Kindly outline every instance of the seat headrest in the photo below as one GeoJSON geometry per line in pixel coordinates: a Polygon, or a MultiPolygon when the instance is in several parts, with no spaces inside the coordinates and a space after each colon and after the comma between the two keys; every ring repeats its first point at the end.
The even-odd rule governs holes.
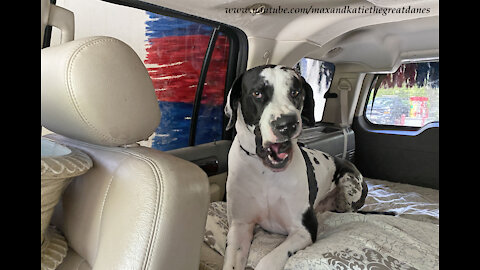
{"type": "Polygon", "coordinates": [[[147,138],[153,133],[160,122],[160,111],[151,79],[144,65],[135,52],[126,44],[115,38],[98,36],[80,39],[49,48],[42,49],[41,56],[41,117],[42,125],[53,132],[75,139],[95,144],[110,146],[118,146],[134,143],[147,138]]]}

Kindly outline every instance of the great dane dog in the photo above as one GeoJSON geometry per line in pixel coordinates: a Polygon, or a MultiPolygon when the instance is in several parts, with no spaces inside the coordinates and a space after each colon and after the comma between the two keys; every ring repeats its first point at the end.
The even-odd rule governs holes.
{"type": "Polygon", "coordinates": [[[260,270],[271,269],[282,269],[290,256],[316,241],[318,224],[315,213],[319,211],[333,210],[339,212],[355,211],[363,206],[368,190],[362,176],[352,163],[320,151],[304,148],[297,143],[297,139],[302,130],[302,119],[310,123],[314,122],[314,103],[312,89],[305,79],[290,68],[277,65],[265,65],[250,69],[236,79],[228,95],[225,110],[226,115],[230,118],[227,129],[235,127],[237,133],[231,147],[228,158],[228,177],[226,185],[227,197],[227,213],[229,226],[223,270],[241,270],[245,268],[253,235],[253,231],[256,223],[269,232],[288,235],[285,241],[260,260],[255,269],[260,270]]]}

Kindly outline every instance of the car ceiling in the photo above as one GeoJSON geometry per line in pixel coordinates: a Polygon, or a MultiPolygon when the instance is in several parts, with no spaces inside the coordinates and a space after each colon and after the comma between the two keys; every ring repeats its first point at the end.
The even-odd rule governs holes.
{"type": "Polygon", "coordinates": [[[378,72],[395,70],[402,61],[438,58],[439,50],[439,0],[348,0],[321,0],[316,2],[301,0],[290,1],[284,0],[263,0],[259,1],[229,0],[147,0],[145,2],[216,21],[239,28],[246,34],[249,42],[248,65],[250,67],[266,62],[279,64],[294,65],[301,57],[309,57],[339,64],[349,64],[354,71],[378,72]],[[351,8],[387,7],[396,8],[400,7],[428,8],[428,13],[378,14],[354,14],[350,13],[322,14],[271,14],[227,13],[226,8],[245,8],[260,3],[267,4],[274,8],[280,6],[284,8],[330,8],[347,6],[351,8]]]}

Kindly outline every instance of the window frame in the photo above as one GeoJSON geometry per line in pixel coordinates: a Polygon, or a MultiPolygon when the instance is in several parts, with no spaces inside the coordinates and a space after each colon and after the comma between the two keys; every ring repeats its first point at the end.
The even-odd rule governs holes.
{"type": "MultiPolygon", "coordinates": [[[[373,132],[389,134],[405,135],[409,135],[413,136],[417,135],[425,130],[425,129],[439,127],[439,120],[435,121],[429,122],[420,127],[412,126],[389,125],[387,124],[378,124],[372,122],[366,117],[368,100],[372,92],[375,88],[379,77],[384,75],[388,73],[378,73],[373,75],[374,76],[369,86],[368,92],[365,98],[365,104],[363,109],[363,113],[362,117],[368,125],[369,131],[373,132]]],[[[403,64],[419,63],[432,62],[439,62],[438,58],[434,59],[427,59],[419,61],[405,61],[401,63],[397,69],[403,64]]],[[[396,72],[396,70],[393,72],[392,73],[396,72]]],[[[377,86],[380,87],[380,84],[377,86]]]]}
{"type": "MultiPolygon", "coordinates": [[[[50,47],[52,31],[52,26],[50,25],[46,25],[44,34],[44,38],[43,42],[42,49],[45,48],[50,47]]],[[[50,0],[49,2],[54,5],[56,4],[56,0],[50,0]]]]}

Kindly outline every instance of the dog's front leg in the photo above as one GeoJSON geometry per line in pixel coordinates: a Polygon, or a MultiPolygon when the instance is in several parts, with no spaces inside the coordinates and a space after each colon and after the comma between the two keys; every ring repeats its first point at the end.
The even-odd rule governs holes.
{"type": "Polygon", "coordinates": [[[289,257],[291,256],[299,250],[303,249],[309,245],[313,243],[309,232],[303,227],[298,227],[295,231],[291,232],[286,239],[286,240],[260,260],[258,264],[256,265],[255,270],[279,270],[283,269],[289,257]]]}
{"type": "Polygon", "coordinates": [[[227,235],[227,239],[223,270],[243,270],[246,264],[251,243],[253,236],[254,223],[247,223],[237,222],[234,220],[231,224],[227,235]]]}

